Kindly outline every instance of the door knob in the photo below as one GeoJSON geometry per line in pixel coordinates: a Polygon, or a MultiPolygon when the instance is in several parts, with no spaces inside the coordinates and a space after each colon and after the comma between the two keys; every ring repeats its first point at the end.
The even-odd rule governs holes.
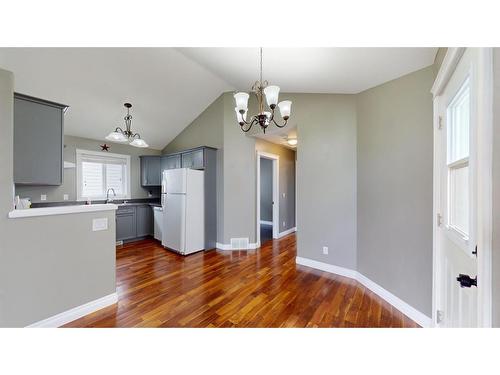
{"type": "Polygon", "coordinates": [[[466,287],[469,288],[472,286],[476,286],[477,288],[477,276],[474,278],[472,278],[468,275],[463,274],[459,274],[458,278],[457,276],[457,281],[459,282],[461,287],[464,288],[466,287]]]}

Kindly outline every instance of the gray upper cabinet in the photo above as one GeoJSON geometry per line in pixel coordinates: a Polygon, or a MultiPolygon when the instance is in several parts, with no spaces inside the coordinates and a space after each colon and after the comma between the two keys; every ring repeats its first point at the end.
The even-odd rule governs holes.
{"type": "Polygon", "coordinates": [[[193,164],[193,152],[185,152],[187,153],[182,153],[181,158],[181,164],[182,168],[192,168],[193,164]]]}
{"type": "Polygon", "coordinates": [[[160,169],[161,165],[161,160],[160,156],[140,156],[141,168],[141,186],[161,186],[161,173],[160,169]]]}
{"type": "Polygon", "coordinates": [[[174,154],[176,155],[162,156],[161,159],[161,171],[167,170],[170,169],[174,169],[181,168],[181,154],[174,154]]]}
{"type": "Polygon", "coordinates": [[[196,169],[203,169],[205,166],[204,153],[205,155],[205,149],[198,149],[200,150],[195,150],[191,152],[192,156],[192,164],[191,168],[196,169]]]}
{"type": "Polygon", "coordinates": [[[14,97],[14,180],[15,184],[38,185],[61,185],[63,181],[64,116],[64,112],[68,106],[16,93],[14,97]]]}

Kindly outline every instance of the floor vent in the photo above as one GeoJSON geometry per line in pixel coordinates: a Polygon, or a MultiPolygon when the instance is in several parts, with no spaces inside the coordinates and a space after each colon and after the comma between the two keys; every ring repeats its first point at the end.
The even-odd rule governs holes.
{"type": "Polygon", "coordinates": [[[231,238],[231,249],[248,249],[249,247],[249,239],[247,238],[231,238]]]}

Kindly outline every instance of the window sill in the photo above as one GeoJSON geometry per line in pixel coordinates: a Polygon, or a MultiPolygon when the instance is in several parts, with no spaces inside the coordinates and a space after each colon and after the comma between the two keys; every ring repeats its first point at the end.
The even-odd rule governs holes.
{"type": "Polygon", "coordinates": [[[78,213],[93,212],[115,210],[119,207],[114,204],[92,204],[90,205],[60,206],[54,207],[33,208],[27,209],[14,210],[8,213],[8,217],[12,219],[29,217],[48,216],[57,215],[78,213]]]}

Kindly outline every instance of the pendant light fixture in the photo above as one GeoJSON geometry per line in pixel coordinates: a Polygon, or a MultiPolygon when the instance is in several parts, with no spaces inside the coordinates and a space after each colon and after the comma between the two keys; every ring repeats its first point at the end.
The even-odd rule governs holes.
{"type": "Polygon", "coordinates": [[[132,117],[130,114],[130,109],[133,105],[129,103],[125,103],[124,105],[127,109],[127,113],[124,118],[125,122],[125,130],[119,127],[117,127],[114,131],[104,138],[112,142],[124,143],[128,143],[134,147],[145,148],[150,146],[141,138],[140,133],[133,133],[131,130],[131,123],[132,117]]]}
{"type": "Polygon", "coordinates": [[[278,100],[280,88],[277,86],[269,86],[267,80],[263,82],[262,75],[262,48],[260,48],[260,79],[254,83],[251,90],[256,95],[259,108],[259,113],[253,116],[247,121],[248,104],[249,94],[245,92],[239,92],[234,95],[236,106],[235,110],[237,120],[243,132],[248,132],[254,124],[259,124],[264,134],[269,124],[274,123],[277,127],[281,128],[285,127],[290,116],[292,102],[288,100],[283,101],[278,103],[278,100]],[[275,109],[278,105],[282,117],[284,121],[283,124],[278,124],[275,120],[275,109]],[[264,96],[270,109],[270,111],[265,111],[264,96]]]}

